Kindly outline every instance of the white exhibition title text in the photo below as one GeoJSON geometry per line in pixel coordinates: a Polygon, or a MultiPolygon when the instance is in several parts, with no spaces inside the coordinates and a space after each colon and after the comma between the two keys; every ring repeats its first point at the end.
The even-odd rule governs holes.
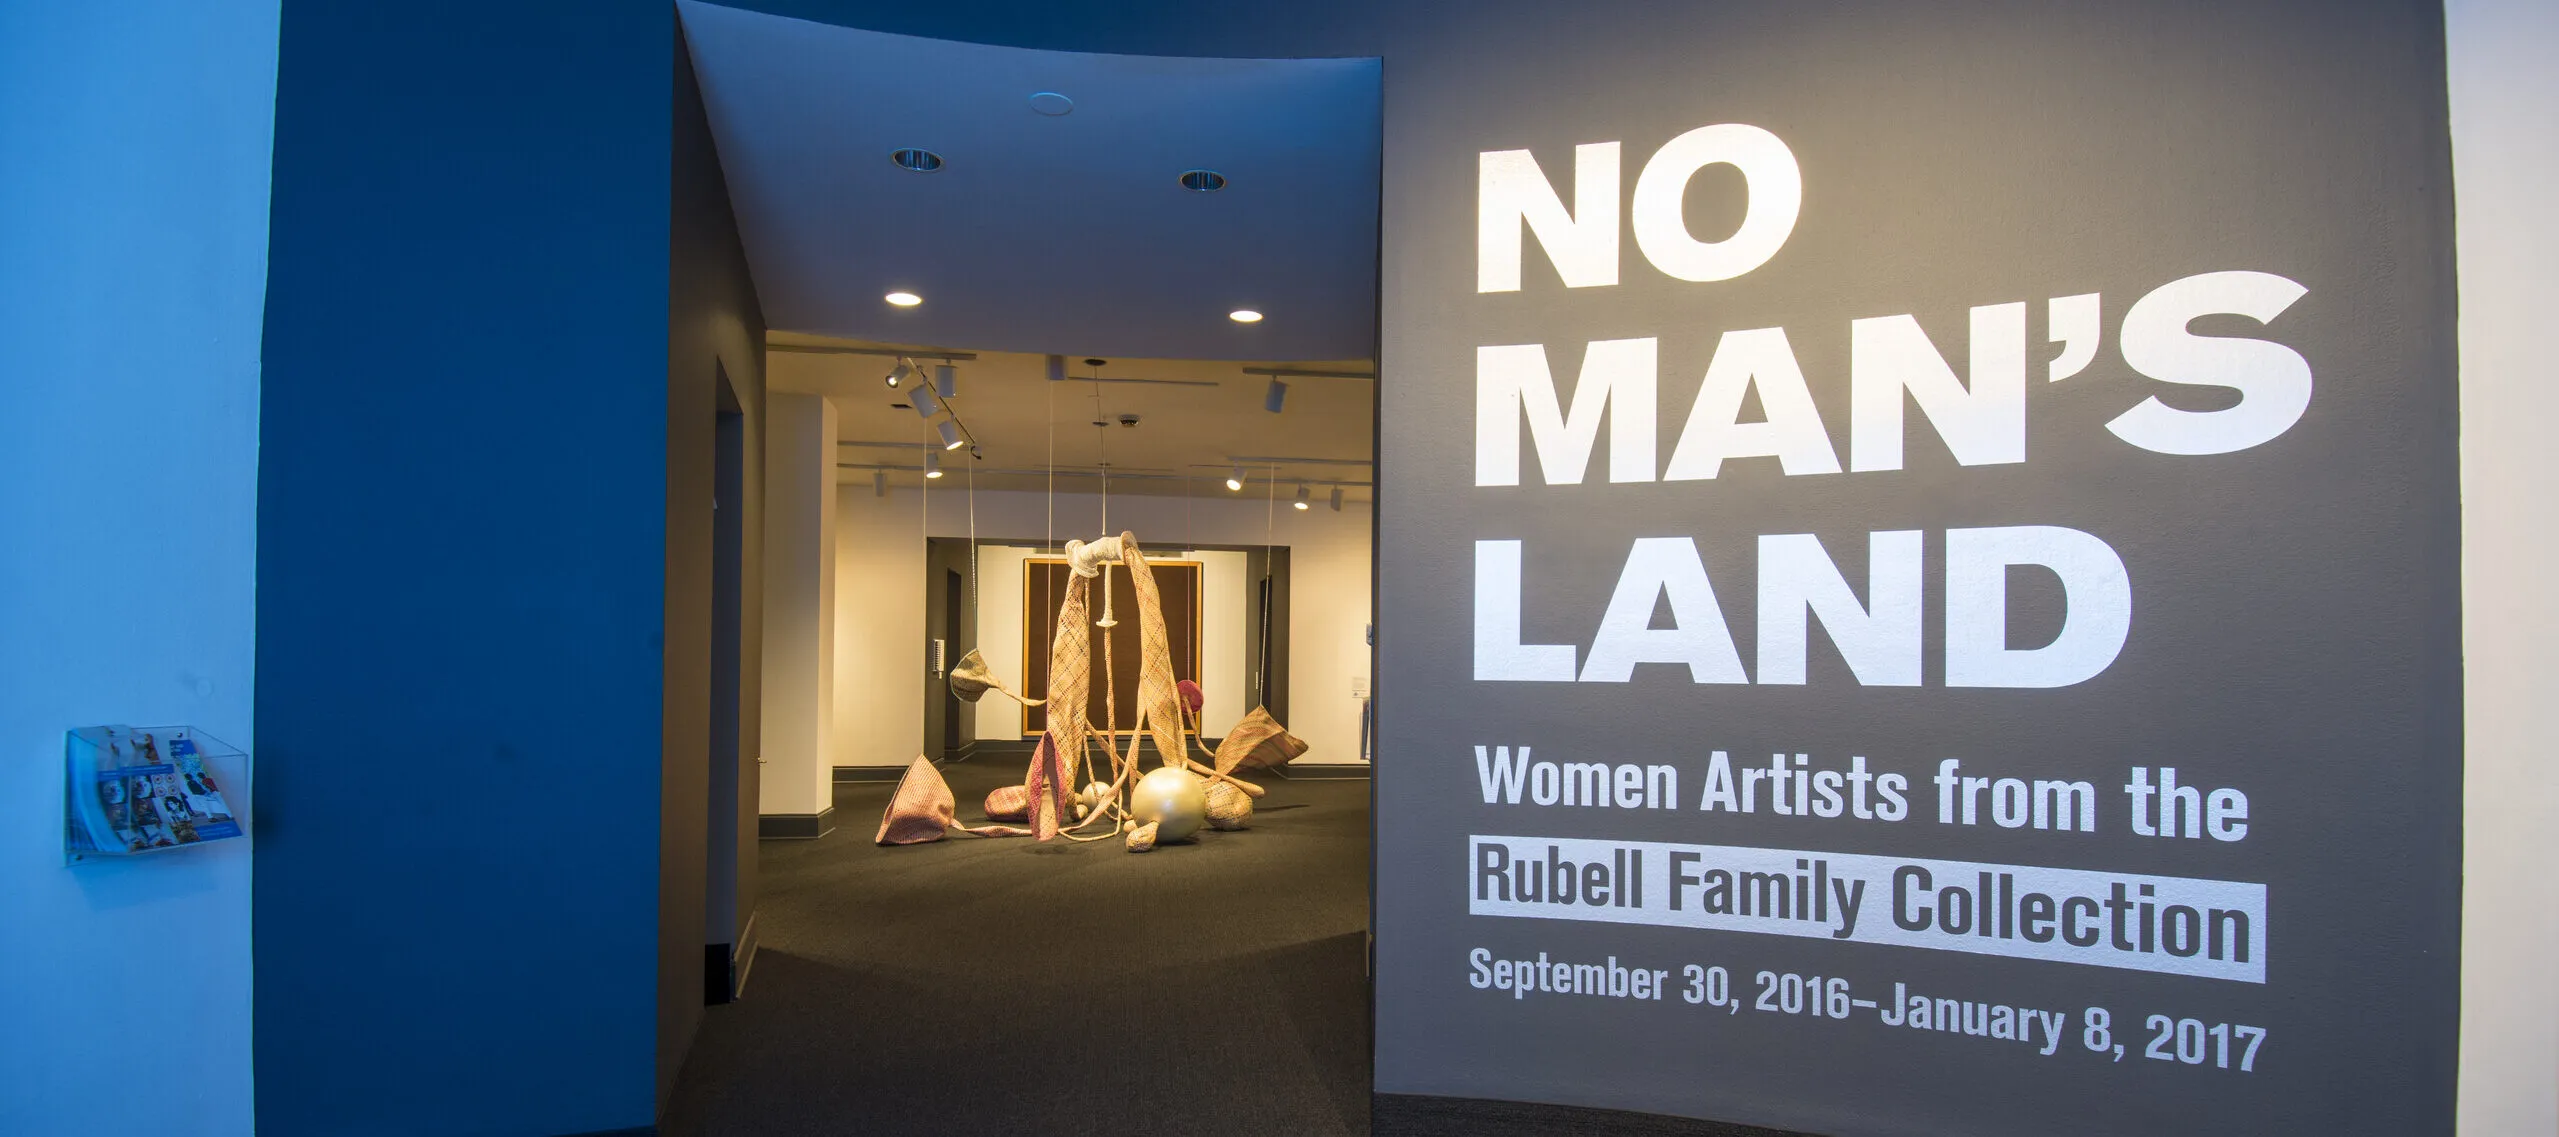
{"type": "MultiPolygon", "coordinates": [[[[2028,303],[2008,302],[1970,308],[1967,369],[1961,377],[1911,313],[1850,320],[1848,447],[1843,465],[1784,327],[1724,330],[1666,463],[1658,456],[1657,337],[1477,348],[1475,486],[1521,486],[1523,425],[1544,485],[1583,484],[1606,422],[1605,479],[1612,484],[1715,479],[1730,459],[1773,458],[1787,477],[1902,470],[1906,406],[1913,405],[1962,466],[2024,463],[2027,453],[2028,303]],[[1558,395],[1555,373],[1580,358],[1568,406],[1558,395]],[[1763,420],[1737,421],[1755,393],[1763,420]]],[[[1922,531],[1870,532],[1863,603],[1818,538],[1802,532],[1757,537],[1756,667],[1746,671],[1692,536],[1637,536],[1590,646],[1522,642],[1523,541],[1475,542],[1474,678],[1486,681],[1627,682],[1638,663],[1685,664],[1694,683],[1804,684],[1809,623],[1817,619],[1861,685],[1916,686],[1922,682],[1922,531]],[[1654,610],[1666,600],[1675,626],[1652,628],[1654,610]]],[[[1479,166],[1478,293],[1519,291],[1526,230],[1570,289],[1618,284],[1621,230],[1630,228],[1644,260],[1673,279],[1701,282],[1735,279],[1769,261],[1793,232],[1802,202],[1802,175],[1792,152],[1770,131],[1726,123],[1692,130],[1666,143],[1640,171],[1621,225],[1619,142],[1578,145],[1569,209],[1528,150],[1482,152],[1479,166]],[[1682,214],[1689,179],[1715,163],[1735,166],[1748,184],[1748,209],[1737,231],[1721,241],[1696,241],[1682,214]]],[[[2113,662],[2128,636],[2134,596],[2122,558],[2098,535],[2054,524],[1944,530],[1944,684],[1953,687],[2061,687],[2089,680],[2113,662]],[[2067,615],[2051,643],[2023,648],[2008,645],[2008,569],[2038,565],[2060,578],[2067,615]]],[[[2167,455],[2209,455],[2248,449],[2283,435],[2307,410],[2314,382],[2309,363],[2292,348],[2262,339],[2194,335],[2188,323],[2207,316],[2240,316],[2267,325],[2307,292],[2298,282],[2261,271],[2216,271],[2165,282],[2126,307],[2115,336],[2124,363],[2152,380],[2227,389],[2238,398],[2222,410],[2186,411],[2147,397],[2104,424],[2124,444],[2167,455]]],[[[2103,335],[2099,294],[2046,299],[2048,342],[2061,345],[2044,378],[2060,382],[2090,365],[2103,335]]]]}

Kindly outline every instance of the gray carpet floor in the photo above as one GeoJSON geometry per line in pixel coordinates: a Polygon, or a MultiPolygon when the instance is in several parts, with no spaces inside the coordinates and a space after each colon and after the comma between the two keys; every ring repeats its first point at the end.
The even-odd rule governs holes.
{"type": "MultiPolygon", "coordinates": [[[[880,848],[870,842],[893,785],[839,784],[834,832],[813,841],[765,841],[757,922],[763,944],[740,1002],[709,1008],[660,1130],[676,1137],[777,1137],[928,1133],[1324,1135],[1368,1133],[1370,1068],[1365,960],[1370,783],[1271,779],[1251,826],[1132,856],[1116,840],[1084,845],[959,837],[924,846],[880,848]]],[[[966,821],[977,821],[985,791],[1022,777],[1022,758],[988,757],[945,767],[966,821]]]]}

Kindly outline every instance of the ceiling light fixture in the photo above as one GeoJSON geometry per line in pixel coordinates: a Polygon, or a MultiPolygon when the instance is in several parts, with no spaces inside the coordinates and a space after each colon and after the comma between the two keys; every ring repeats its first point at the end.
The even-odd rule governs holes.
{"type": "Polygon", "coordinates": [[[942,156],[930,150],[909,147],[893,150],[891,154],[892,162],[899,167],[912,172],[927,173],[938,171],[945,164],[942,156]]]}
{"type": "Polygon", "coordinates": [[[892,390],[899,389],[904,381],[913,374],[913,366],[902,357],[890,372],[884,376],[884,382],[892,390]]]}
{"type": "Polygon", "coordinates": [[[1241,491],[1244,485],[1245,477],[1243,468],[1239,466],[1234,468],[1225,482],[1226,488],[1232,491],[1241,491]]]}
{"type": "Polygon", "coordinates": [[[874,497],[879,498],[885,498],[888,492],[887,475],[885,471],[874,471],[874,497]]]}
{"type": "Polygon", "coordinates": [[[1302,511],[1310,509],[1310,493],[1307,485],[1300,483],[1297,488],[1292,504],[1295,509],[1302,511]]]}
{"type": "Polygon", "coordinates": [[[1185,188],[1196,192],[1209,193],[1221,190],[1228,184],[1227,178],[1219,172],[1206,169],[1190,169],[1179,174],[1179,183],[1185,188]]]}
{"type": "Polygon", "coordinates": [[[939,433],[943,443],[943,450],[957,450],[966,444],[955,422],[946,418],[939,425],[939,433]]]}
{"type": "Polygon", "coordinates": [[[1054,91],[1041,91],[1029,96],[1029,105],[1036,113],[1051,117],[1060,117],[1071,113],[1075,107],[1075,102],[1068,96],[1054,91]]]}
{"type": "Polygon", "coordinates": [[[938,454],[928,449],[924,455],[924,477],[928,479],[940,479],[943,475],[938,454]]]}
{"type": "Polygon", "coordinates": [[[1277,414],[1283,411],[1288,388],[1285,382],[1274,377],[1270,382],[1266,391],[1265,408],[1267,412],[1277,414]]]}
{"type": "Polygon", "coordinates": [[[904,290],[897,290],[885,294],[884,299],[890,305],[905,308],[915,307],[922,303],[922,299],[919,294],[904,290]]]}
{"type": "Polygon", "coordinates": [[[1230,312],[1229,317],[1231,321],[1241,324],[1254,324],[1260,322],[1265,318],[1260,311],[1252,309],[1238,309],[1230,312]]]}
{"type": "Polygon", "coordinates": [[[935,366],[935,385],[941,399],[948,399],[956,397],[956,367],[948,362],[935,366]]]}
{"type": "Polygon", "coordinates": [[[1330,509],[1334,512],[1341,512],[1344,499],[1344,492],[1341,487],[1337,486],[1331,489],[1330,496],[1330,509]]]}
{"type": "Polygon", "coordinates": [[[937,404],[932,386],[925,384],[917,384],[910,397],[910,405],[918,417],[929,421],[937,415],[942,408],[937,404]]]}

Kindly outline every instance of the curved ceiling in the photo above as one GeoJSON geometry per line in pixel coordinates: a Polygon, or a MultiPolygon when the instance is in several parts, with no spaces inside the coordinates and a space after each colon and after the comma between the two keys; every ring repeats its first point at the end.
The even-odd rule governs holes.
{"type": "Polygon", "coordinates": [[[1368,359],[1375,344],[1380,72],[1375,59],[1205,59],[1069,53],[988,46],[877,33],[687,1],[679,7],[766,321],[777,331],[1004,351],[1189,359],[1368,359]],[[901,146],[941,154],[940,171],[911,173],[889,158],[901,146]],[[1182,188],[1178,176],[1197,167],[1225,174],[1227,188],[1204,194],[1182,188]],[[1041,114],[1030,97],[1048,91],[1073,100],[1070,114],[1041,114]],[[924,303],[901,309],[882,300],[893,289],[915,292],[924,303]],[[1226,314],[1241,307],[1265,313],[1261,324],[1235,324],[1226,314]]]}

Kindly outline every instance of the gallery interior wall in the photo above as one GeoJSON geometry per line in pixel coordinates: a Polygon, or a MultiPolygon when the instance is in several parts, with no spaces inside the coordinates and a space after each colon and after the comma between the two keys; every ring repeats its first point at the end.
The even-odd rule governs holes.
{"type": "MultiPolygon", "coordinates": [[[[1339,514],[1321,506],[1303,512],[1260,500],[1199,499],[1118,495],[1108,502],[1111,530],[1135,532],[1142,546],[1179,551],[1192,545],[1255,546],[1269,539],[1289,548],[1289,730],[1311,745],[1302,762],[1314,764],[1359,762],[1360,704],[1353,685],[1369,677],[1365,631],[1369,618],[1369,518],[1363,503],[1348,502],[1339,514]]],[[[837,684],[835,765],[903,765],[921,751],[926,687],[923,536],[968,537],[966,497],[944,487],[945,477],[925,496],[905,487],[876,498],[867,486],[848,486],[839,499],[837,555],[837,684]]],[[[1053,502],[1039,493],[984,491],[975,496],[979,534],[1025,536],[1054,530],[1059,541],[1103,531],[1100,495],[1059,493],[1053,502]]],[[[995,663],[995,641],[982,622],[979,647],[995,663]]],[[[992,598],[988,561],[981,559],[981,595],[992,598]]],[[[980,738],[1002,737],[985,732],[988,702],[980,701],[980,738]]],[[[995,665],[1008,682],[1019,682],[1017,670],[995,665]]],[[[1009,650],[1018,656],[1018,627],[1009,650]]]]}
{"type": "Polygon", "coordinates": [[[2551,873],[2553,833],[2559,833],[2559,766],[2549,755],[2559,728],[2559,596],[2550,587],[2552,505],[2559,497],[2559,461],[2548,441],[2559,428],[2559,373],[2548,347],[2552,313],[2559,312],[2559,224],[2553,224],[2550,187],[2559,183],[2559,72],[2549,61],[2559,42],[2559,6],[2522,0],[2458,0],[2446,6],[2460,295],[2464,636],[2468,683],[2460,1123],[2466,1137],[2559,1133],[2559,948],[2559,874],[2551,873]]]}
{"type": "Polygon", "coordinates": [[[9,409],[0,424],[0,671],[0,1007],[0,1133],[89,1132],[131,1102],[205,1137],[247,1137],[251,1130],[251,849],[241,842],[67,869],[62,863],[63,732],[88,723],[191,724],[244,749],[256,750],[251,693],[259,366],[278,12],[272,1],[133,0],[115,4],[0,4],[0,336],[11,348],[0,378],[9,409]]]}
{"type": "MultiPolygon", "coordinates": [[[[700,1007],[706,812],[708,523],[715,370],[701,365],[754,328],[752,313],[673,310],[735,304],[715,256],[686,266],[712,277],[674,288],[675,261],[718,244],[672,226],[680,162],[709,156],[676,148],[678,40],[671,8],[584,0],[550,0],[495,9],[292,2],[282,9],[258,481],[259,807],[256,860],[258,1130],[262,1135],[584,1133],[649,1125],[700,1007]]],[[[752,358],[722,358],[750,414],[761,403],[752,358]]]]}
{"type": "Polygon", "coordinates": [[[838,494],[832,472],[836,410],[821,396],[776,392],[768,396],[771,413],[765,477],[768,503],[763,697],[761,713],[765,721],[760,813],[771,815],[816,816],[830,807],[832,777],[828,755],[835,729],[836,622],[830,616],[843,592],[833,568],[838,494]]]}
{"type": "Polygon", "coordinates": [[[766,438],[770,423],[764,361],[765,323],[692,62],[679,28],[668,51],[671,72],[664,487],[664,602],[658,924],[657,1018],[654,1110],[670,1095],[702,1015],[704,945],[738,945],[752,917],[757,860],[765,574],[766,438]],[[717,451],[716,426],[723,411],[739,415],[738,492],[735,645],[715,644],[714,525],[717,451]],[[712,762],[713,730],[735,733],[722,741],[736,759],[733,771],[712,762]],[[714,677],[724,666],[735,669],[735,691],[723,693],[714,677]],[[706,880],[714,865],[734,868],[735,880],[706,880]],[[714,802],[726,802],[723,828],[710,825],[714,802]],[[706,842],[716,837],[735,846],[713,858],[706,842]],[[712,788],[714,775],[736,784],[712,788]]]}

